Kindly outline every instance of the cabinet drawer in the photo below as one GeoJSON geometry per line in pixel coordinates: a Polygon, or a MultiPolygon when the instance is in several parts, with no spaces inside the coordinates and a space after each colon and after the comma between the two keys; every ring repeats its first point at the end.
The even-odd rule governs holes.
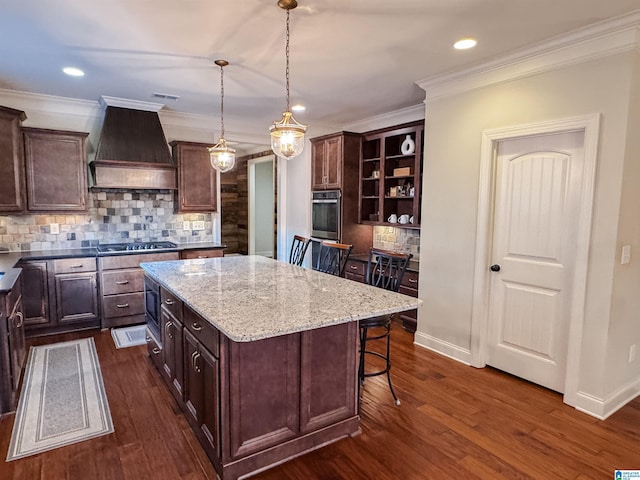
{"type": "Polygon", "coordinates": [[[142,269],[137,268],[133,269],[117,270],[102,272],[102,295],[112,295],[117,294],[139,292],[144,290],[144,273],[142,269]]]}
{"type": "Polygon", "coordinates": [[[192,249],[190,250],[183,250],[180,254],[180,259],[193,259],[210,258],[223,257],[223,249],[208,249],[204,250],[192,249]]]}
{"type": "Polygon", "coordinates": [[[154,337],[148,327],[146,329],[146,338],[148,355],[157,368],[161,371],[162,363],[162,349],[158,341],[154,337]]]}
{"type": "Polygon", "coordinates": [[[56,274],[65,273],[71,273],[90,272],[96,270],[96,259],[93,257],[84,257],[82,258],[74,258],[53,260],[54,271],[56,274]]]}
{"type": "Polygon", "coordinates": [[[416,289],[407,287],[401,284],[398,290],[399,293],[417,298],[418,296],[418,290],[416,289]]]}
{"type": "Polygon", "coordinates": [[[365,276],[365,271],[367,264],[366,262],[355,261],[353,260],[348,260],[345,267],[345,272],[349,272],[356,275],[365,276]]]}
{"type": "Polygon", "coordinates": [[[105,270],[131,268],[139,267],[140,263],[145,262],[153,262],[171,260],[178,260],[178,252],[164,252],[160,253],[128,254],[100,257],[99,261],[101,270],[105,270]]]}
{"type": "Polygon", "coordinates": [[[107,296],[109,297],[103,297],[103,316],[107,318],[133,315],[140,314],[144,314],[144,292],[135,293],[107,296]]]}
{"type": "Polygon", "coordinates": [[[366,279],[364,276],[352,273],[350,271],[346,270],[344,276],[347,279],[355,281],[361,283],[365,283],[366,279]]]}
{"type": "Polygon", "coordinates": [[[406,271],[402,279],[401,285],[403,285],[409,288],[416,289],[418,288],[418,282],[419,276],[417,272],[410,271],[406,271]]]}
{"type": "Polygon", "coordinates": [[[218,330],[205,320],[204,320],[189,309],[185,307],[184,312],[184,326],[195,336],[197,340],[207,348],[215,357],[219,357],[219,334],[218,330]]]}
{"type": "Polygon", "coordinates": [[[181,321],[183,320],[183,305],[182,301],[177,298],[168,291],[163,287],[160,288],[162,306],[169,312],[177,319],[181,321]]]}

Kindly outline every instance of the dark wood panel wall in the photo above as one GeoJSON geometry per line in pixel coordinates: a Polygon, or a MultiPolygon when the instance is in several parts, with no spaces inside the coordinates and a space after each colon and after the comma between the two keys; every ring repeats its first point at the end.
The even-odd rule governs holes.
{"type": "MultiPolygon", "coordinates": [[[[225,254],[233,253],[248,254],[248,160],[262,157],[273,154],[270,149],[258,153],[237,158],[235,168],[231,171],[220,175],[221,201],[221,241],[226,245],[225,254]]],[[[277,225],[276,221],[277,215],[276,209],[277,201],[277,182],[274,182],[275,191],[274,214],[274,235],[277,243],[277,225]]],[[[274,179],[277,179],[277,162],[274,162],[274,179]]]]}

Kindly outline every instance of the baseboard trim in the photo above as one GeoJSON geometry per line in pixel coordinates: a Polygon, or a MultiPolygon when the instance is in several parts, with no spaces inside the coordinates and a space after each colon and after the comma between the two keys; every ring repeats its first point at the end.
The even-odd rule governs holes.
{"type": "Polygon", "coordinates": [[[576,397],[576,405],[571,405],[578,410],[601,420],[604,420],[610,416],[640,395],[640,378],[621,387],[603,399],[594,396],[578,390],[576,397]]]}
{"type": "Polygon", "coordinates": [[[421,347],[425,348],[469,366],[471,366],[471,354],[470,350],[437,338],[421,332],[416,332],[414,338],[414,344],[421,347]]]}

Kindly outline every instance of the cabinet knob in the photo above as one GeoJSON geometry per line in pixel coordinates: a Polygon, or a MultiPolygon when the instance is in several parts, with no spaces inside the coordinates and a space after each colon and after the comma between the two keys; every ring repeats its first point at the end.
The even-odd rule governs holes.
{"type": "Polygon", "coordinates": [[[171,299],[166,299],[165,302],[168,305],[173,305],[175,302],[171,299]]]}
{"type": "Polygon", "coordinates": [[[196,331],[200,331],[202,330],[202,326],[201,326],[196,322],[195,321],[192,325],[193,329],[196,331]]]}
{"type": "Polygon", "coordinates": [[[160,354],[161,350],[159,348],[155,347],[152,349],[152,353],[155,355],[156,355],[160,354]]]}

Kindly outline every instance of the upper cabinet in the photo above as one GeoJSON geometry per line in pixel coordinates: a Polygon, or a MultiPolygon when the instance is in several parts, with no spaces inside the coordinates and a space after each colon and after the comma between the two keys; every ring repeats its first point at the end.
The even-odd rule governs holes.
{"type": "Polygon", "coordinates": [[[346,132],[342,132],[312,139],[311,138],[312,150],[312,183],[311,187],[313,191],[332,189],[339,189],[343,188],[345,175],[349,173],[344,170],[352,164],[356,165],[349,159],[358,157],[359,151],[359,135],[346,132]]]}
{"type": "Polygon", "coordinates": [[[174,141],[171,144],[173,157],[178,169],[178,186],[176,208],[177,212],[210,212],[217,211],[217,177],[216,170],[211,166],[208,148],[213,145],[199,143],[174,141]]]}
{"type": "Polygon", "coordinates": [[[75,132],[30,128],[23,128],[24,138],[26,182],[27,188],[27,207],[29,211],[58,212],[87,212],[87,193],[86,138],[88,134],[75,132]]]}
{"type": "Polygon", "coordinates": [[[24,112],[0,106],[0,213],[21,213],[25,207],[25,189],[23,163],[23,146],[21,130],[21,122],[27,118],[24,112]]]}
{"type": "Polygon", "coordinates": [[[422,158],[424,123],[420,121],[363,134],[360,168],[360,198],[359,219],[360,223],[369,223],[379,225],[413,228],[418,228],[420,224],[420,190],[422,174],[422,158]]]}

